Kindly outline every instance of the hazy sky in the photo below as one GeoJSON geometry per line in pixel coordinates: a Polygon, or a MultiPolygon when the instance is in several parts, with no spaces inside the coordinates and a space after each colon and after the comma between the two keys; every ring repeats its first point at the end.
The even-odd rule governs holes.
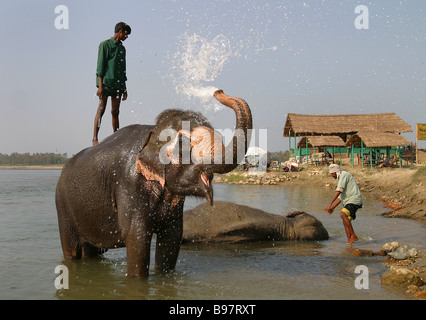
{"type": "MultiPolygon", "coordinates": [[[[120,127],[135,123],[151,124],[162,110],[169,108],[184,108],[202,112],[217,129],[234,128],[235,117],[232,111],[215,104],[214,99],[202,99],[187,92],[208,92],[212,88],[221,88],[228,94],[246,99],[252,110],[255,129],[267,129],[269,151],[288,150],[288,139],[281,136],[287,113],[322,114],[395,112],[415,130],[415,123],[426,123],[426,6],[424,0],[336,1],[268,1],[208,0],[102,1],[45,1],[19,0],[0,2],[0,28],[4,36],[0,53],[0,153],[51,152],[74,154],[91,144],[94,118],[98,103],[95,84],[98,43],[112,36],[116,22],[123,21],[131,25],[132,33],[124,43],[127,51],[128,100],[121,104],[120,127]],[[368,7],[368,29],[357,30],[354,23],[360,13],[354,13],[358,4],[368,7]],[[58,4],[68,7],[69,29],[56,29],[55,21],[61,13],[54,13],[58,4]]],[[[110,107],[109,103],[100,130],[100,140],[112,133],[110,107]]],[[[415,141],[415,133],[403,134],[409,141],[415,141]]]]}

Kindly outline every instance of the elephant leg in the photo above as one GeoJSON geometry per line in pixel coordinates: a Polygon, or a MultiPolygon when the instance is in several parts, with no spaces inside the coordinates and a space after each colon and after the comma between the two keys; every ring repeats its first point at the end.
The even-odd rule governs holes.
{"type": "Polygon", "coordinates": [[[157,238],[155,258],[155,269],[161,273],[167,272],[175,268],[182,240],[182,221],[172,227],[162,230],[157,234],[157,238]]]}
{"type": "Polygon", "coordinates": [[[82,248],[80,244],[78,233],[72,222],[67,219],[66,210],[62,208],[60,212],[58,207],[58,221],[59,227],[60,237],[64,258],[69,260],[74,259],[81,259],[82,255],[82,248]]]}
{"type": "Polygon", "coordinates": [[[138,223],[132,223],[128,234],[126,239],[127,259],[127,275],[132,276],[148,277],[149,273],[150,251],[151,240],[152,236],[152,232],[148,232],[144,226],[138,226],[138,223]]]}

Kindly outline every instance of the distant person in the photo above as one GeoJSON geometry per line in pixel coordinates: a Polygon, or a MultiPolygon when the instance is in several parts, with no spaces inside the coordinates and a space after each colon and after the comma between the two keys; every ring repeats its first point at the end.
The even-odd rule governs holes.
{"type": "Polygon", "coordinates": [[[329,151],[326,151],[325,156],[325,158],[327,165],[333,162],[333,159],[329,151]]]}
{"type": "Polygon", "coordinates": [[[358,238],[353,229],[351,222],[356,219],[356,213],[359,208],[362,208],[362,197],[358,186],[352,175],[348,172],[342,171],[339,165],[335,164],[331,164],[329,167],[329,173],[334,179],[338,179],[338,182],[335,194],[330,202],[324,210],[329,214],[332,214],[334,210],[342,201],[343,207],[340,213],[348,240],[347,244],[349,245],[358,240],[358,238]]]}
{"type": "Polygon", "coordinates": [[[298,169],[298,164],[296,160],[297,159],[292,158],[288,160],[286,166],[284,167],[284,171],[287,172],[297,171],[298,169]]]}
{"type": "Polygon", "coordinates": [[[96,83],[98,89],[96,94],[99,98],[99,104],[95,118],[94,125],[93,146],[99,145],[98,136],[102,118],[106,108],[108,97],[111,97],[111,104],[112,124],[114,133],[119,129],[119,110],[121,100],[125,101],[127,97],[126,80],[127,82],[126,71],[126,50],[121,41],[125,41],[131,32],[130,26],[123,22],[118,22],[115,27],[115,33],[113,37],[100,43],[99,47],[96,76],[97,74],[96,83]]]}
{"type": "Polygon", "coordinates": [[[389,157],[386,157],[382,163],[378,166],[379,168],[386,167],[392,167],[395,163],[394,155],[393,157],[392,155],[390,160],[389,157]]]}

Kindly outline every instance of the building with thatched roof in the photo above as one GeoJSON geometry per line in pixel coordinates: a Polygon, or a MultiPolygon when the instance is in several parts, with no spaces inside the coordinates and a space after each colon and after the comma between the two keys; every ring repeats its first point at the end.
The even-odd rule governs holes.
{"type": "Polygon", "coordinates": [[[411,144],[406,138],[401,135],[395,133],[387,132],[382,132],[375,130],[369,130],[365,129],[361,130],[354,135],[350,137],[346,143],[347,147],[353,146],[358,147],[364,146],[370,148],[378,148],[395,147],[402,146],[411,144]]]}
{"type": "Polygon", "coordinates": [[[300,158],[305,157],[306,161],[317,148],[324,147],[321,149],[332,152],[334,158],[334,153],[346,153],[348,145],[351,147],[352,155],[354,151],[360,154],[372,152],[371,148],[382,148],[382,150],[374,150],[380,155],[385,150],[389,154],[389,148],[393,148],[403,146],[410,143],[399,133],[412,132],[412,127],[405,122],[398,116],[394,113],[358,114],[322,115],[312,115],[289,113],[284,126],[283,137],[289,137],[289,148],[291,153],[295,156],[300,158]],[[294,137],[294,149],[291,145],[291,138],[294,137]],[[296,143],[296,137],[299,137],[299,144],[296,143]],[[346,142],[352,141],[349,145],[346,142]]]}
{"type": "Polygon", "coordinates": [[[304,136],[335,135],[340,136],[345,142],[348,135],[352,135],[363,129],[374,129],[378,131],[385,132],[401,133],[408,132],[413,132],[412,127],[405,122],[398,116],[394,113],[360,114],[323,115],[312,115],[288,113],[283,132],[284,137],[304,136]]]}
{"type": "Polygon", "coordinates": [[[344,141],[338,136],[311,136],[307,137],[303,137],[299,142],[296,147],[303,148],[311,148],[332,147],[345,147],[346,145],[344,141]]]}
{"type": "MultiPolygon", "coordinates": [[[[401,146],[409,145],[409,142],[406,138],[399,134],[388,132],[382,132],[372,129],[362,129],[354,135],[350,137],[346,143],[346,146],[351,148],[351,161],[353,165],[353,155],[356,149],[360,155],[361,154],[362,163],[363,167],[365,158],[364,153],[367,157],[368,162],[372,166],[374,161],[372,160],[377,158],[376,165],[379,160],[381,154],[385,155],[389,157],[393,148],[396,152],[396,148],[400,154],[401,150],[401,146]]],[[[401,157],[399,157],[401,167],[401,157]]]]}
{"type": "Polygon", "coordinates": [[[335,150],[339,150],[338,153],[340,152],[340,147],[345,148],[346,146],[345,142],[338,136],[312,136],[306,137],[301,138],[297,145],[298,151],[299,149],[298,155],[310,155],[311,159],[314,163],[327,163],[325,152],[329,147],[331,151],[334,159],[335,150]],[[320,152],[324,152],[323,154],[319,153],[317,158],[317,151],[320,152]]]}

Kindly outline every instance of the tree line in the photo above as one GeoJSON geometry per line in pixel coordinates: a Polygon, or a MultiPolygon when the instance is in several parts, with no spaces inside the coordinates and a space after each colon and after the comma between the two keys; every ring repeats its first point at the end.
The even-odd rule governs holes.
{"type": "Polygon", "coordinates": [[[267,160],[269,161],[273,161],[284,162],[288,160],[289,160],[289,158],[290,154],[288,150],[284,151],[274,152],[267,152],[267,160]]]}
{"type": "Polygon", "coordinates": [[[60,154],[56,153],[36,153],[32,154],[28,153],[13,153],[9,155],[0,153],[0,165],[7,166],[18,166],[47,165],[56,165],[65,164],[68,159],[67,153],[60,154]]]}

